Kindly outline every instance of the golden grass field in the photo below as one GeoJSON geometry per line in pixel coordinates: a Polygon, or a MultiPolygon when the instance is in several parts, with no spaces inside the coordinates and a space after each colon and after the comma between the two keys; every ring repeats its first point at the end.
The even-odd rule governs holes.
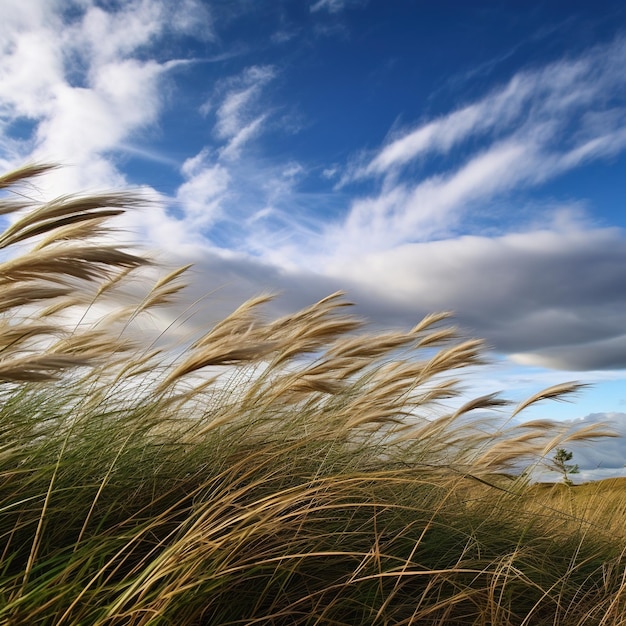
{"type": "Polygon", "coordinates": [[[0,598],[0,624],[85,625],[360,624],[617,626],[626,623],[625,478],[573,486],[538,484],[512,475],[514,468],[532,468],[572,441],[594,441],[613,433],[598,425],[572,430],[548,420],[518,421],[526,407],[576,391],[577,384],[556,385],[513,407],[495,393],[479,397],[447,410],[460,395],[464,368],[484,362],[482,341],[461,337],[446,314],[432,314],[409,329],[374,332],[351,314],[345,297],[338,293],[284,317],[273,318],[263,311],[269,297],[260,295],[186,340],[146,339],[140,323],[173,303],[184,287],[185,267],[151,280],[156,265],[139,252],[122,248],[108,228],[115,216],[144,202],[131,191],[33,201],[37,178],[48,166],[29,166],[0,178],[0,212],[10,225],[0,237],[0,598]]]}

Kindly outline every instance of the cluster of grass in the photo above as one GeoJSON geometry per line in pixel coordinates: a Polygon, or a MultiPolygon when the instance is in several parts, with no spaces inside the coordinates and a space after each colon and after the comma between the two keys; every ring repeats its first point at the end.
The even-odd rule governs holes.
{"type": "MultiPolygon", "coordinates": [[[[0,623],[69,625],[332,624],[616,625],[625,623],[623,504],[613,497],[595,500],[592,508],[570,494],[579,487],[549,493],[510,475],[511,469],[534,463],[570,440],[591,439],[610,434],[597,427],[567,432],[547,420],[517,425],[502,418],[507,403],[492,394],[445,411],[461,392],[454,373],[482,361],[482,343],[459,338],[444,315],[430,315],[410,330],[373,333],[347,311],[347,304],[339,293],[281,319],[263,317],[264,296],[251,300],[183,346],[143,345],[136,324],[156,307],[167,305],[181,288],[182,267],[140,293],[136,279],[149,263],[143,256],[121,249],[108,234],[108,220],[142,200],[128,193],[62,198],[39,204],[29,198],[29,181],[48,168],[31,166],[0,178],[0,213],[17,215],[0,239],[0,248],[17,247],[20,254],[3,256],[0,273],[0,623]]],[[[511,419],[531,403],[576,390],[575,384],[546,389],[509,412],[511,419]]]]}

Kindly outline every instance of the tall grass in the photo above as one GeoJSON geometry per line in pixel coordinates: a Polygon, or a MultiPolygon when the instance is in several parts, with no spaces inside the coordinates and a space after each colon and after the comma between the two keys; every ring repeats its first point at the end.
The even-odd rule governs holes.
{"type": "Polygon", "coordinates": [[[116,245],[108,235],[109,220],[143,200],[129,192],[66,197],[42,204],[29,199],[29,184],[48,167],[29,166],[0,178],[0,214],[15,215],[0,240],[0,247],[18,250],[0,263],[0,624],[104,625],[293,624],[579,624],[625,624],[624,535],[611,515],[624,519],[624,506],[609,498],[591,516],[569,497],[536,498],[537,487],[513,475],[569,441],[611,435],[600,426],[571,432],[545,420],[518,425],[512,418],[529,405],[577,390],[576,383],[552,387],[511,409],[498,395],[486,395],[449,410],[460,396],[459,372],[484,360],[482,342],[460,338],[444,313],[428,316],[409,331],[369,332],[365,323],[349,314],[345,298],[337,293],[279,320],[263,316],[264,295],[249,301],[186,345],[143,345],[136,328],[142,317],[176,298],[185,268],[171,272],[141,293],[136,286],[150,260],[116,245]]]}

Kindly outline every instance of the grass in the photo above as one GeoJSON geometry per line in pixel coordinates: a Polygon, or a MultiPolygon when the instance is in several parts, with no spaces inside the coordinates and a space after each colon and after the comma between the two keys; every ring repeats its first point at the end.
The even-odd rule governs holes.
{"type": "Polygon", "coordinates": [[[445,314],[429,316],[408,331],[369,332],[365,323],[351,315],[344,297],[339,293],[283,318],[269,319],[262,313],[268,297],[256,297],[187,343],[146,342],[141,333],[141,319],[173,301],[183,286],[184,267],[139,290],[151,263],[139,253],[122,249],[108,233],[109,220],[142,200],[128,192],[85,197],[68,197],[38,204],[27,197],[33,177],[46,173],[46,166],[29,166],[0,179],[0,213],[17,215],[0,239],[0,247],[18,250],[0,263],[0,624],[76,625],[325,624],[626,625],[624,489],[616,481],[572,487],[533,485],[511,471],[531,466],[570,441],[611,435],[600,426],[571,432],[548,420],[522,424],[504,419],[539,401],[557,399],[580,387],[570,383],[545,390],[514,408],[496,395],[487,395],[450,410],[460,393],[463,368],[483,362],[482,342],[460,338],[445,314]]]}

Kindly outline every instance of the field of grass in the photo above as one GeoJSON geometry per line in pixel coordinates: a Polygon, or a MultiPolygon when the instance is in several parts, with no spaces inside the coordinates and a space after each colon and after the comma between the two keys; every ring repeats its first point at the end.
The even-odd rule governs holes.
{"type": "Polygon", "coordinates": [[[409,330],[371,333],[350,311],[343,296],[336,294],[281,319],[266,318],[261,295],[187,342],[167,345],[167,332],[155,342],[141,333],[141,320],[172,301],[183,286],[184,270],[172,272],[141,290],[153,267],[141,254],[121,249],[107,230],[110,219],[142,202],[130,193],[60,198],[43,204],[32,200],[34,180],[46,167],[29,167],[1,178],[0,214],[10,215],[10,225],[1,237],[0,305],[0,624],[85,625],[359,624],[584,625],[626,625],[625,485],[615,480],[578,486],[536,485],[512,476],[512,468],[530,467],[567,443],[610,435],[598,426],[570,432],[549,421],[507,422],[531,403],[558,398],[578,387],[569,383],[543,391],[516,408],[496,395],[481,396],[454,410],[464,368],[482,362],[482,342],[459,338],[445,315],[431,315],[409,330]]]}

